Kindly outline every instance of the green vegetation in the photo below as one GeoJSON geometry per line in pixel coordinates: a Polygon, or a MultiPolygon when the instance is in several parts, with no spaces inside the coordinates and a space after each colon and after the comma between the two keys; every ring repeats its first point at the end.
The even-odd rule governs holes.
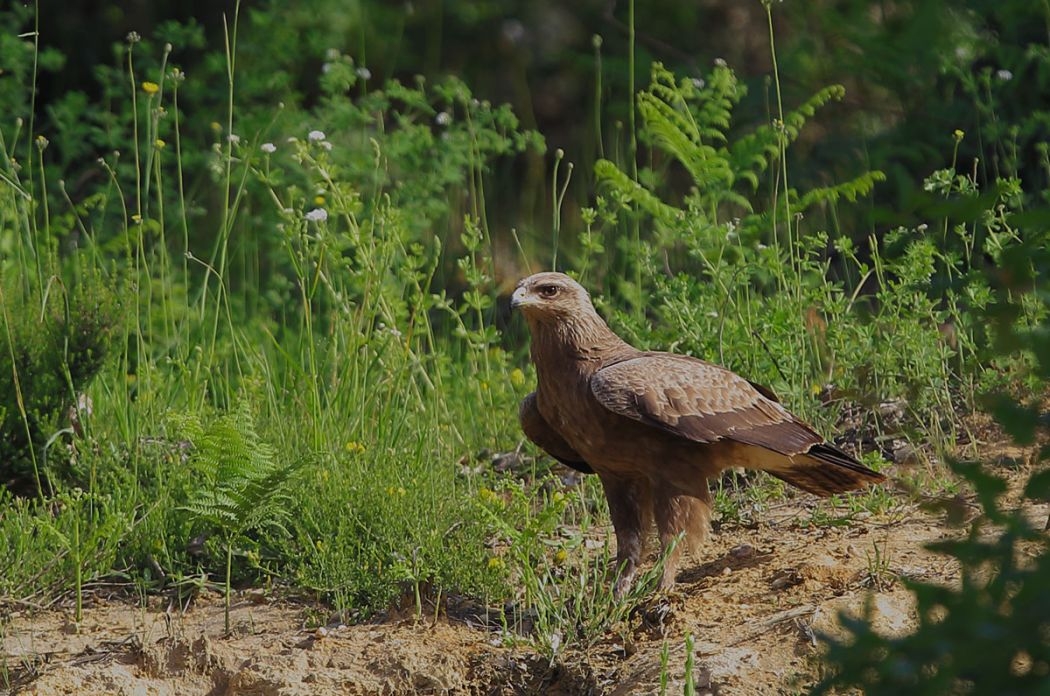
{"type": "MultiPolygon", "coordinates": [[[[600,70],[590,149],[547,153],[543,137],[509,107],[480,98],[459,78],[385,78],[363,61],[364,52],[309,46],[320,69],[306,78],[277,67],[295,53],[300,14],[283,24],[272,7],[227,17],[217,52],[197,24],[164,23],[153,36],[128,35],[111,65],[97,65],[97,93],[71,89],[38,105],[34,85],[64,63],[62,54],[39,46],[33,7],[0,11],[0,114],[0,559],[0,603],[76,596],[93,580],[107,576],[150,591],[195,589],[203,576],[230,589],[265,584],[325,601],[354,621],[408,600],[420,617],[456,593],[491,607],[508,640],[528,637],[552,660],[568,646],[589,647],[610,631],[628,631],[632,611],[651,585],[642,579],[630,597],[616,598],[605,581],[610,549],[597,545],[607,515],[593,480],[567,489],[522,438],[514,414],[533,381],[520,327],[507,322],[500,299],[516,277],[552,258],[594,290],[600,311],[633,343],[702,355],[774,388],[788,405],[885,468],[895,439],[946,457],[970,440],[967,415],[989,409],[1022,444],[1034,443],[1048,371],[1047,249],[1050,221],[1045,113],[1014,111],[1003,74],[945,71],[980,117],[975,124],[955,123],[948,107],[923,122],[933,154],[896,169],[893,157],[907,137],[886,118],[871,150],[890,155],[861,160],[864,114],[846,113],[857,139],[824,167],[809,129],[842,103],[846,87],[817,85],[804,94],[782,93],[780,68],[825,77],[800,61],[798,43],[774,51],[765,107],[756,109],[756,90],[723,61],[701,72],[651,61],[648,85],[605,105],[601,79],[620,85],[641,72],[599,40],[589,64],[600,70]],[[909,194],[886,205],[879,186],[887,182],[909,194]],[[514,476],[492,468],[493,453],[518,465],[514,476]]],[[[835,684],[896,689],[977,683],[967,669],[989,654],[947,660],[958,644],[988,628],[1046,638],[1046,549],[1031,566],[1014,564],[1017,545],[1042,543],[999,499],[1003,484],[976,463],[938,470],[932,481],[900,480],[932,491],[970,485],[1001,536],[944,546],[967,568],[965,592],[914,586],[928,619],[914,637],[890,642],[855,624],[856,642],[831,649],[835,684]]],[[[786,493],[775,480],[727,478],[715,496],[724,519],[786,493]]],[[[1046,651],[1020,642],[996,658],[1003,689],[1045,677],[1046,651]]],[[[1018,56],[991,41],[969,40],[970,56],[1007,56],[1014,74],[1050,75],[1046,36],[1018,56]]],[[[857,511],[888,509],[897,493],[882,490],[833,501],[813,515],[813,524],[845,524],[857,511]]],[[[850,41],[872,49],[871,21],[852,9],[850,41]]],[[[1049,496],[1045,473],[1034,475],[1025,494],[1034,499],[1049,496]]],[[[1030,10],[1005,2],[997,20],[1028,19],[1030,10]]],[[[773,4],[764,2],[762,34],[775,35],[773,4]]],[[[964,35],[979,23],[976,13],[953,24],[964,35]]]]}

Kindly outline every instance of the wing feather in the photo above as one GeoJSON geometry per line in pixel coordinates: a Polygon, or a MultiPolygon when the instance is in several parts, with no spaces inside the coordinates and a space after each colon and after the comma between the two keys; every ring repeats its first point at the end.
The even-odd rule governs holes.
{"type": "Polygon", "coordinates": [[[824,441],[821,436],[796,418],[775,400],[771,391],[756,385],[726,369],[698,359],[666,353],[644,353],[636,357],[603,367],[591,377],[590,388],[595,397],[607,410],[702,444],[727,439],[758,446],[789,456],[799,454],[824,441]]]}

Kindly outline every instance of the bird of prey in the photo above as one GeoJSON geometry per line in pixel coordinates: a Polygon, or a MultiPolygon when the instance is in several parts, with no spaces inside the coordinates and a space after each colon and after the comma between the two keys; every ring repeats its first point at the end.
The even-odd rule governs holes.
{"type": "Polygon", "coordinates": [[[521,279],[512,295],[511,306],[522,312],[531,333],[531,354],[538,376],[537,388],[522,401],[518,415],[526,436],[555,459],[579,471],[598,474],[605,492],[616,537],[619,572],[615,589],[621,595],[629,588],[641,560],[644,538],[654,520],[666,558],[660,588],[673,586],[682,545],[676,542],[684,532],[684,544],[695,550],[708,532],[711,498],[707,481],[729,467],[761,469],[812,494],[828,496],[885,480],[883,475],[865,467],[785,409],[773,392],[713,363],[673,353],[640,351],[619,338],[596,312],[585,288],[565,274],[546,272],[521,279]]]}

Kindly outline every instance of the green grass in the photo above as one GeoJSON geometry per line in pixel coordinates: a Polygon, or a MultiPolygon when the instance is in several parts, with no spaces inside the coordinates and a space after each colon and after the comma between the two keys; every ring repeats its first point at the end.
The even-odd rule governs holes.
{"type": "MultiPolygon", "coordinates": [[[[102,154],[91,187],[73,197],[46,135],[26,123],[0,138],[0,386],[12,380],[0,408],[4,429],[21,434],[2,476],[21,482],[17,494],[0,488],[0,601],[44,605],[61,595],[79,598],[92,580],[110,576],[146,591],[195,586],[202,575],[238,586],[266,584],[329,603],[352,619],[365,619],[408,597],[420,614],[452,592],[498,607],[513,600],[521,611],[501,616],[513,636],[526,632],[552,659],[569,645],[587,647],[623,623],[649,584],[620,600],[609,592],[609,548],[584,545],[607,525],[600,489],[593,481],[566,492],[553,476],[516,479],[493,472],[482,454],[515,451],[523,441],[514,414],[533,382],[520,329],[498,321],[505,252],[485,198],[493,168],[510,157],[543,152],[542,137],[521,127],[511,110],[478,101],[461,82],[367,85],[358,64],[337,51],[328,56],[317,106],[238,104],[238,56],[237,20],[231,16],[226,35],[224,109],[184,114],[179,93],[199,86],[146,41],[128,41],[109,89],[110,106],[93,108],[119,149],[102,154]],[[188,122],[214,124],[205,137],[183,131],[188,122]],[[252,517],[277,503],[282,515],[252,517]]],[[[1024,206],[1003,180],[982,191],[976,178],[932,175],[925,185],[947,201],[940,216],[877,238],[835,228],[836,210],[869,194],[877,172],[802,192],[787,186],[787,151],[814,113],[843,92],[832,86],[786,112],[779,102],[774,119],[741,134],[730,125],[744,90],[729,67],[717,66],[702,87],[658,66],[638,99],[638,141],[652,155],[651,167],[612,157],[596,164],[600,196],[581,213],[579,240],[560,226],[571,166],[556,156],[551,179],[556,257],[586,280],[614,325],[640,345],[674,349],[717,360],[781,391],[787,405],[831,432],[847,409],[861,411],[861,434],[950,442],[982,383],[1018,379],[1030,351],[992,362],[977,311],[992,303],[990,284],[942,239],[1005,256],[1023,241],[1009,214],[1024,206]],[[878,417],[875,406],[891,399],[904,404],[900,423],[878,417]],[[684,171],[691,184],[686,193],[668,183],[684,171]],[[949,321],[957,328],[953,345],[940,330],[949,321]]],[[[783,495],[782,485],[767,478],[717,490],[716,510],[728,519],[783,495]]],[[[814,513],[814,524],[846,523],[859,512],[885,513],[897,499],[883,490],[834,500],[814,513]]],[[[544,258],[548,232],[528,232],[517,241],[524,257],[544,258]]],[[[1014,323],[1035,327],[1046,309],[1032,301],[1017,307],[1014,323]]]]}

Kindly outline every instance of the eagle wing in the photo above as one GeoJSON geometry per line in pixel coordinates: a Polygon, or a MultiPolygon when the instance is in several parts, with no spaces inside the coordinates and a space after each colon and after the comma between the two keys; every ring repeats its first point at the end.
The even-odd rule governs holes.
{"type": "Polygon", "coordinates": [[[861,465],[856,459],[830,443],[778,403],[770,390],[756,385],[726,369],[695,358],[665,353],[642,353],[636,357],[604,367],[591,376],[590,387],[596,399],[609,411],[649,425],[672,435],[699,443],[710,443],[727,440],[762,448],[780,454],[783,458],[755,457],[752,465],[808,491],[821,495],[828,495],[885,479],[882,475],[861,465]]]}
{"type": "Polygon", "coordinates": [[[767,448],[785,455],[792,455],[807,451],[812,445],[823,442],[823,438],[808,426],[799,421],[773,398],[769,390],[757,387],[729,370],[695,358],[665,353],[644,353],[639,356],[602,368],[591,377],[590,386],[595,397],[608,410],[681,437],[701,443],[710,443],[726,439],[767,448]]]}
{"type": "Polygon", "coordinates": [[[522,401],[519,408],[519,421],[524,432],[528,438],[556,460],[569,467],[586,474],[594,473],[593,469],[548,423],[539,410],[536,404],[536,394],[534,392],[527,395],[522,401]]]}

